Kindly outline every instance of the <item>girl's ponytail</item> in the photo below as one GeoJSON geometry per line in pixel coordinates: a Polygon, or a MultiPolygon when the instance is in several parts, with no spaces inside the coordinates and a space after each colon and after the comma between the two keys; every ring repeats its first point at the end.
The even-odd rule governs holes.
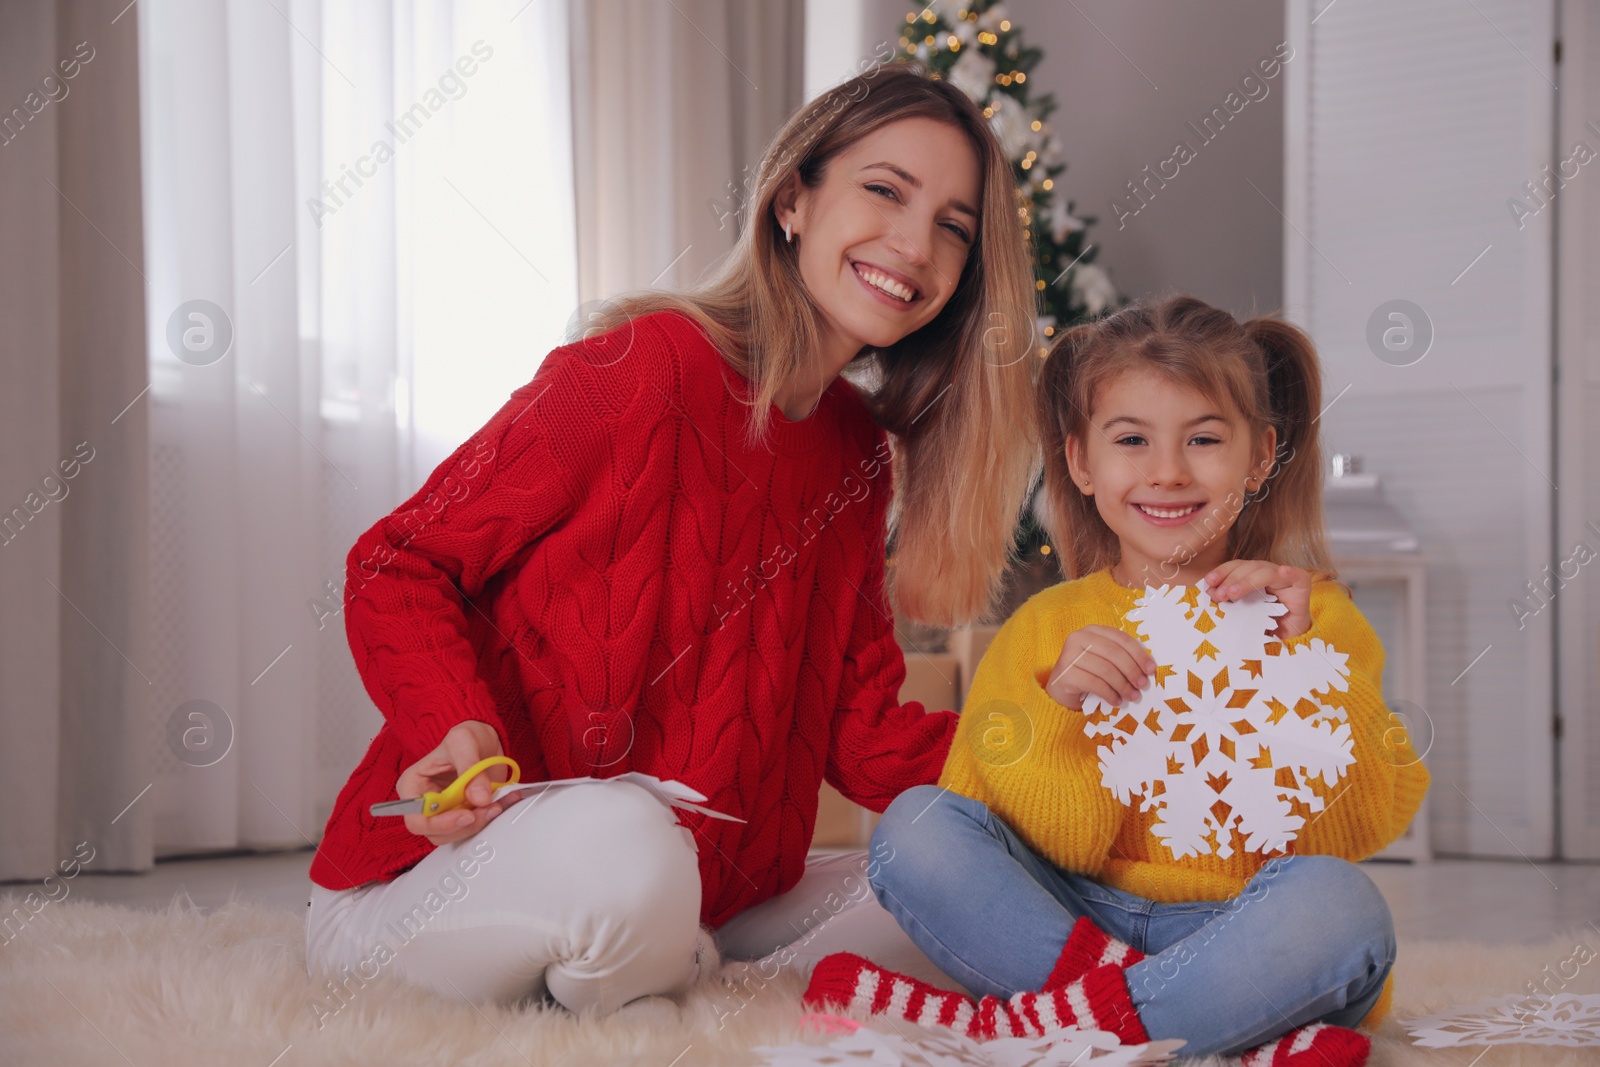
{"type": "Polygon", "coordinates": [[[1272,422],[1278,436],[1273,467],[1257,490],[1248,497],[1248,503],[1239,520],[1238,540],[1244,543],[1265,541],[1271,544],[1271,558],[1306,560],[1319,579],[1336,577],[1323,535],[1323,464],[1319,439],[1322,388],[1320,363],[1312,340],[1302,329],[1276,316],[1257,316],[1242,324],[1245,335],[1260,348],[1264,359],[1272,422]]]}
{"type": "Polygon", "coordinates": [[[1311,339],[1299,328],[1279,318],[1260,315],[1242,324],[1246,336],[1260,348],[1264,357],[1271,407],[1281,449],[1287,445],[1292,452],[1299,452],[1304,438],[1309,437],[1311,446],[1315,448],[1314,412],[1319,412],[1321,391],[1320,368],[1311,339]]]}

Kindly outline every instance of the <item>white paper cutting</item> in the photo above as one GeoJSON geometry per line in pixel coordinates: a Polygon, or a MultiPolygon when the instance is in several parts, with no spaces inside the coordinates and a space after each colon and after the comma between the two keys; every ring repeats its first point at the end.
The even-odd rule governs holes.
{"type": "Polygon", "coordinates": [[[513,783],[497,786],[493,793],[493,801],[516,791],[528,796],[536,796],[553,787],[596,781],[630,781],[643,787],[669,806],[691,810],[716,818],[738,822],[747,821],[694,802],[707,800],[705,795],[676,780],[662,780],[655,776],[635,771],[631,771],[609,778],[579,777],[543,782],[513,783]]]}
{"type": "Polygon", "coordinates": [[[1416,1045],[1433,1048],[1524,1043],[1570,1047],[1600,1047],[1600,994],[1559,993],[1552,995],[1515,995],[1482,1001],[1423,1018],[1405,1020],[1403,1024],[1416,1045]]]}
{"type": "Polygon", "coordinates": [[[1292,651],[1270,633],[1288,608],[1267,592],[1255,591],[1237,600],[1217,603],[1199,586],[1147,587],[1128,616],[1157,663],[1156,676],[1135,702],[1115,707],[1092,695],[1084,701],[1088,734],[1109,739],[1100,749],[1101,784],[1139,811],[1160,813],[1151,830],[1178,858],[1196,855],[1232,856],[1237,849],[1270,856],[1281,851],[1326,803],[1311,783],[1319,779],[1327,796],[1354,762],[1352,733],[1344,711],[1323,702],[1317,691],[1346,690],[1347,656],[1318,638],[1292,651]]]}
{"type": "Polygon", "coordinates": [[[805,1018],[836,1036],[828,1043],[760,1047],[752,1050],[768,1067],[813,1067],[817,1065],[859,1065],[863,1067],[1040,1067],[1142,1067],[1167,1063],[1173,1051],[1185,1043],[1180,1039],[1157,1040],[1144,1044],[1123,1046],[1114,1034],[1065,1028],[1040,1038],[1002,1038],[980,1043],[948,1029],[929,1028],[876,1016],[866,1025],[836,1016],[814,1015],[805,1018]]]}

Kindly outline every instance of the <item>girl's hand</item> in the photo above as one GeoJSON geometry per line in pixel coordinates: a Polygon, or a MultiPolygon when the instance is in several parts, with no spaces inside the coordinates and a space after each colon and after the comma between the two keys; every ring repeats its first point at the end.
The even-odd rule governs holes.
{"type": "MultiPolygon", "coordinates": [[[[396,792],[399,799],[419,797],[428,791],[443,791],[465,771],[484,758],[504,754],[496,730],[487,723],[474,720],[457,724],[446,734],[437,748],[402,772],[397,781],[396,792]]],[[[404,816],[406,828],[438,846],[472,836],[510,804],[512,798],[491,803],[493,786],[509,778],[510,767],[498,765],[475,777],[467,786],[466,795],[470,807],[461,807],[430,816],[414,813],[404,816]]]]}
{"type": "Polygon", "coordinates": [[[1239,559],[1224,563],[1204,577],[1208,595],[1215,601],[1221,602],[1239,598],[1253,589],[1269,592],[1289,608],[1288,612],[1278,617],[1277,626],[1273,636],[1284,639],[1303,635],[1311,626],[1310,601],[1313,575],[1308,571],[1287,565],[1277,565],[1268,561],[1239,559]]]}
{"type": "Polygon", "coordinates": [[[1120,705],[1136,699],[1140,690],[1148,684],[1156,669],[1155,660],[1137,638],[1121,630],[1106,626],[1090,625],[1074,631],[1067,636],[1050,680],[1044,688],[1050,697],[1071,710],[1081,711],[1084,698],[1092,693],[1112,705],[1120,705]]]}

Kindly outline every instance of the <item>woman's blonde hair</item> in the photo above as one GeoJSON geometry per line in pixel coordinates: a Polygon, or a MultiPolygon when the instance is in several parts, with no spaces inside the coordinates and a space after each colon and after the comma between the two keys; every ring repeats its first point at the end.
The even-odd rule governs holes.
{"type": "Polygon", "coordinates": [[[767,445],[772,401],[816,358],[824,331],[823,320],[800,275],[797,246],[786,243],[773,204],[791,173],[810,188],[821,184],[828,162],[864,137],[897,120],[924,116],[965,132],[979,160],[982,182],[978,231],[958,285],[938,317],[890,347],[864,350],[847,369],[877,423],[892,434],[894,491],[889,520],[895,609],[914,620],[946,626],[961,625],[989,612],[1011,557],[1015,527],[1038,465],[1033,399],[1035,307],[1031,251],[1021,221],[1016,185],[1010,163],[980,110],[963,92],[911,61],[898,61],[855,76],[799,109],[768,144],[736,245],[709,278],[686,293],[646,292],[619,298],[590,319],[601,330],[654,310],[678,310],[698,322],[731,366],[753,385],[747,431],[752,446],[767,445]]]}
{"type": "MultiPolygon", "coordinates": [[[[1316,420],[1320,413],[1321,369],[1312,340],[1304,331],[1276,316],[1258,316],[1245,322],[1186,293],[1139,301],[1103,319],[1074,326],[1057,339],[1045,361],[1038,394],[1044,453],[1045,527],[1057,548],[1065,578],[1076,578],[1116,563],[1120,557],[1119,539],[1101,517],[1093,499],[1076,489],[1065,458],[1068,438],[1086,445],[1099,388],[1128,371],[1150,370],[1221,405],[1229,401],[1242,416],[1254,443],[1263,443],[1268,427],[1275,428],[1277,443],[1270,472],[1256,469],[1261,485],[1239,501],[1243,509],[1226,529],[1229,558],[1263,559],[1311,570],[1317,579],[1337,579],[1326,544],[1322,506],[1323,469],[1316,420]]],[[[1187,563],[1203,545],[1187,546],[1187,563]]],[[[1207,530],[1206,543],[1222,531],[1207,530]]]]}

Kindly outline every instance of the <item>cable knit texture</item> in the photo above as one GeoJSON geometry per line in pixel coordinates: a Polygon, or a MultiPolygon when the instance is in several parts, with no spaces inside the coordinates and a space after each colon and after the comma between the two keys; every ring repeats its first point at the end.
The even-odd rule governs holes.
{"type": "MultiPolygon", "coordinates": [[[[984,803],[1036,852],[1057,866],[1145,898],[1165,902],[1220,900],[1235,897],[1270,857],[1246,850],[1236,833],[1234,854],[1225,859],[1210,854],[1179,859],[1150,831],[1160,815],[1123,805],[1101,782],[1097,740],[1085,732],[1086,715],[1059,704],[1044,691],[1068,635],[1087,625],[1101,625],[1134,633],[1137,625],[1126,618],[1142,591],[1121,585],[1106,568],[1035,594],[1006,621],[980,661],[964,707],[974,709],[996,700],[1021,706],[1033,733],[1026,757],[1007,763],[982,759],[984,715],[964,715],[938,784],[984,803]]],[[[1351,724],[1356,761],[1333,790],[1318,788],[1328,805],[1290,841],[1288,853],[1335,855],[1354,862],[1373,855],[1401,836],[1419,808],[1431,778],[1390,715],[1382,696],[1383,647],[1372,627],[1338,583],[1320,580],[1312,586],[1310,630],[1283,643],[1297,649],[1317,637],[1348,655],[1348,691],[1329,690],[1327,702],[1343,708],[1351,724]]],[[[1385,1015],[1392,993],[1392,974],[1366,1022],[1375,1025],[1385,1015]]]]}
{"type": "Polygon", "coordinates": [[[888,440],[849,381],[836,377],[808,418],[791,422],[775,407],[771,449],[750,449],[743,440],[750,388],[690,318],[662,311],[555,350],[489,422],[436,469],[416,494],[360,537],[348,556],[344,617],[355,666],[385,722],[337,799],[310,871],[313,882],[334,890],[395,877],[433,849],[398,818],[373,818],[369,805],[396,798],[397,777],[464,720],[489,723],[527,782],[638,771],[683,781],[742,824],[677,810],[696,838],[702,882],[702,921],[715,928],[745,908],[791,889],[803,872],[824,779],[854,802],[880,813],[902,790],[937,778],[956,728],[956,713],[897,703],[905,668],[885,591],[885,519],[892,489],[888,440]]]}

